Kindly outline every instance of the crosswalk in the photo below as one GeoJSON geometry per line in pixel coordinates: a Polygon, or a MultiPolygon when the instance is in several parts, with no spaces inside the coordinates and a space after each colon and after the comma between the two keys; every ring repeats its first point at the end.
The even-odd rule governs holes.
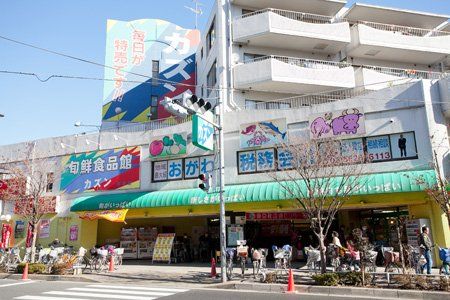
{"type": "Polygon", "coordinates": [[[162,288],[141,286],[115,285],[93,284],[81,287],[74,287],[63,290],[57,290],[47,291],[37,295],[28,295],[16,297],[13,299],[26,300],[79,300],[102,299],[145,300],[152,300],[188,291],[187,289],[162,288]]]}

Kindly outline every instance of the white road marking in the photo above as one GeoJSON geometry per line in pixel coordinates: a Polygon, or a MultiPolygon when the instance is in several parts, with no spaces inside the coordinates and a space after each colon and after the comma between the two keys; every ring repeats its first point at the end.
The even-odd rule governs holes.
{"type": "Polygon", "coordinates": [[[157,298],[155,297],[144,297],[132,295],[133,296],[111,294],[97,293],[78,292],[62,291],[51,291],[49,292],[44,292],[44,294],[52,295],[71,296],[87,297],[96,298],[120,299],[139,300],[152,300],[157,298]]]}
{"type": "Polygon", "coordinates": [[[14,298],[14,299],[23,300],[87,300],[87,298],[71,298],[63,297],[55,296],[57,297],[47,296],[41,296],[29,295],[25,295],[27,296],[22,296],[14,298]]]}
{"type": "Polygon", "coordinates": [[[20,282],[12,283],[0,285],[0,288],[3,287],[13,286],[18,285],[20,285],[32,283],[35,281],[22,281],[20,282]]]}
{"type": "Polygon", "coordinates": [[[97,284],[93,285],[89,285],[88,287],[106,288],[115,289],[137,290],[150,291],[172,292],[178,293],[179,292],[185,292],[189,290],[187,289],[183,289],[163,288],[158,288],[148,287],[142,286],[144,287],[130,286],[110,285],[106,285],[97,284]]]}
{"type": "Polygon", "coordinates": [[[98,288],[81,288],[75,287],[77,288],[72,288],[66,289],[72,291],[93,292],[102,292],[122,294],[137,295],[158,296],[168,296],[173,295],[176,293],[165,292],[145,291],[121,290],[110,288],[112,289],[108,288],[107,290],[102,290],[97,287],[98,288]]]}

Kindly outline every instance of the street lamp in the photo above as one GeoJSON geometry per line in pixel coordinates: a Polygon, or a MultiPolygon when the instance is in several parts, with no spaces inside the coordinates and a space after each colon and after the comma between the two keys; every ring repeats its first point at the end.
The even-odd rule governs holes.
{"type": "Polygon", "coordinates": [[[113,137],[115,141],[118,141],[119,139],[125,141],[127,147],[128,145],[128,140],[119,136],[116,134],[114,134],[113,137]]]}
{"type": "Polygon", "coordinates": [[[75,127],[95,127],[95,128],[99,129],[102,127],[98,125],[84,124],[80,121],[76,121],[74,124],[75,127]]]}
{"type": "Polygon", "coordinates": [[[76,147],[66,144],[62,142],[61,141],[60,145],[62,149],[70,148],[75,150],[73,151],[76,152],[76,147]]]}

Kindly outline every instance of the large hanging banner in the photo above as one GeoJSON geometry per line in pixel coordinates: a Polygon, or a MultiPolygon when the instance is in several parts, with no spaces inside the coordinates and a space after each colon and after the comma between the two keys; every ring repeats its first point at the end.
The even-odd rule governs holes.
{"type": "Polygon", "coordinates": [[[280,144],[287,142],[287,126],[286,119],[274,119],[276,120],[271,120],[252,123],[244,124],[240,126],[240,148],[264,147],[268,147],[280,144]]]}
{"type": "Polygon", "coordinates": [[[161,261],[170,263],[170,260],[173,243],[175,237],[175,233],[166,233],[162,234],[158,234],[155,244],[153,254],[153,259],[152,257],[153,262],[157,261],[161,261]]]}
{"type": "Polygon", "coordinates": [[[111,190],[134,189],[139,188],[140,184],[140,146],[126,148],[95,151],[67,156],[63,157],[62,162],[63,172],[61,176],[61,181],[60,190],[65,193],[76,193],[100,191],[111,190]]]}
{"type": "Polygon", "coordinates": [[[343,110],[326,112],[309,116],[309,130],[311,139],[331,138],[342,137],[353,135],[358,135],[365,134],[365,117],[363,112],[363,108],[351,108],[343,110]]]}
{"type": "Polygon", "coordinates": [[[164,136],[153,138],[150,143],[150,158],[165,158],[173,156],[182,155],[186,154],[187,142],[187,133],[181,133],[179,134],[176,133],[172,134],[168,134],[164,136]]]}
{"type": "Polygon", "coordinates": [[[104,219],[113,222],[125,222],[126,215],[128,211],[128,209],[121,209],[119,210],[94,211],[84,212],[80,213],[79,217],[82,219],[89,220],[104,219]]]}
{"type": "Polygon", "coordinates": [[[107,20],[105,65],[110,66],[105,68],[104,77],[109,80],[104,81],[102,120],[112,122],[146,122],[150,120],[167,118],[171,116],[159,102],[166,97],[174,98],[188,90],[193,94],[195,90],[196,67],[195,56],[200,40],[200,31],[195,29],[187,29],[160,19],[140,19],[128,22],[116,20],[107,20]]]}

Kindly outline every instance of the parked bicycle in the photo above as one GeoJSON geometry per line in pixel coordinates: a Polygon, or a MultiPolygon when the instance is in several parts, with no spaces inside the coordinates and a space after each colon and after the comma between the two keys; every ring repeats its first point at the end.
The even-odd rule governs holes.
{"type": "Polygon", "coordinates": [[[439,247],[439,257],[442,263],[439,270],[439,274],[441,274],[450,275],[450,269],[449,271],[450,265],[450,248],[443,248],[439,247]]]}
{"type": "Polygon", "coordinates": [[[272,248],[274,256],[275,262],[275,267],[276,273],[283,273],[288,274],[289,269],[291,268],[292,250],[292,246],[288,245],[284,245],[282,248],[278,248],[275,244],[272,248]]]}
{"type": "Polygon", "coordinates": [[[239,240],[237,241],[237,245],[238,245],[236,249],[237,253],[237,259],[238,259],[241,270],[241,275],[243,279],[246,267],[246,263],[248,256],[248,246],[246,246],[246,240],[239,240]]]}
{"type": "Polygon", "coordinates": [[[226,248],[226,269],[227,277],[230,281],[232,279],[233,273],[233,262],[235,254],[236,249],[234,248],[226,248]]]}
{"type": "Polygon", "coordinates": [[[252,252],[253,268],[253,275],[254,279],[255,279],[259,278],[261,282],[265,282],[266,278],[266,270],[267,266],[266,264],[266,260],[268,253],[268,249],[264,248],[260,248],[262,249],[252,249],[251,254],[252,252]]]}
{"type": "Polygon", "coordinates": [[[394,248],[392,247],[381,247],[381,251],[384,259],[385,271],[385,272],[390,273],[400,273],[399,262],[400,264],[400,257],[399,252],[394,252],[394,248]]]}

